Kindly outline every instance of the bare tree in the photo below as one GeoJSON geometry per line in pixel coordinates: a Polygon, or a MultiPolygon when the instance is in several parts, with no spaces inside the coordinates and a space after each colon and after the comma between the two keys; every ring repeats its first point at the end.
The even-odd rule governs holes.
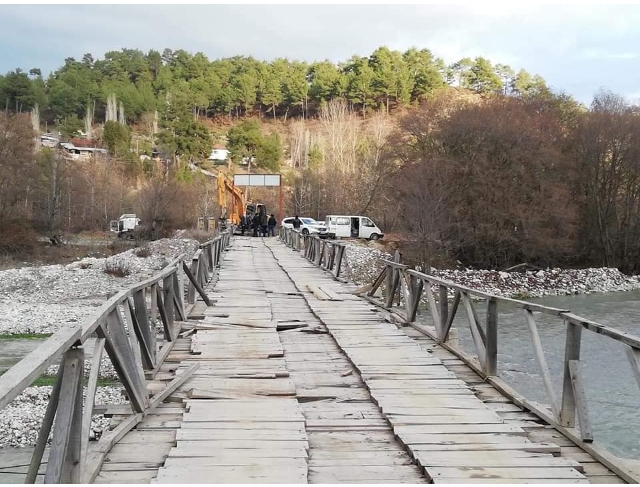
{"type": "Polygon", "coordinates": [[[29,116],[21,114],[0,116],[0,225],[9,219],[19,216],[21,209],[29,207],[28,197],[30,184],[31,186],[35,177],[34,154],[34,134],[32,120],[29,116]]]}
{"type": "Polygon", "coordinates": [[[116,94],[110,94],[107,99],[106,118],[106,122],[111,121],[118,122],[118,112],[116,94]]]}
{"type": "Polygon", "coordinates": [[[84,126],[85,136],[88,140],[92,138],[93,114],[93,108],[91,104],[87,104],[84,121],[84,126]]]}
{"type": "Polygon", "coordinates": [[[619,267],[625,271],[636,272],[640,269],[640,141],[637,136],[640,130],[640,113],[623,98],[610,92],[602,91],[596,95],[590,111],[581,116],[571,138],[571,148],[578,165],[578,197],[581,216],[579,244],[587,260],[602,265],[619,267]]]}
{"type": "Polygon", "coordinates": [[[118,122],[123,125],[126,125],[126,121],[124,107],[123,102],[120,102],[119,107],[118,118],[118,122]]]}

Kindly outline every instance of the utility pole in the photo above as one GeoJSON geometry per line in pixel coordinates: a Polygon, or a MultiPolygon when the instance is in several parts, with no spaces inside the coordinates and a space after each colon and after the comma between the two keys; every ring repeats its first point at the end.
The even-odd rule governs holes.
{"type": "MultiPolygon", "coordinates": [[[[248,166],[249,184],[251,181],[251,177],[250,179],[251,171],[251,161],[252,157],[250,156],[249,155],[248,162],[248,166]]],[[[247,201],[250,201],[250,183],[247,187],[246,193],[247,201]]]]}

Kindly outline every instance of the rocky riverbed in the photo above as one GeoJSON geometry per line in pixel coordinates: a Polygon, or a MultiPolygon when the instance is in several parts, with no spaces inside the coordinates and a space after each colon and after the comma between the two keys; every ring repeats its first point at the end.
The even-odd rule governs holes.
{"type": "MultiPolygon", "coordinates": [[[[0,448],[9,446],[22,447],[35,445],[52,389],[51,385],[50,386],[29,387],[19,396],[0,412],[0,448]]],[[[112,387],[98,387],[95,400],[95,404],[123,404],[127,403],[120,388],[112,387]]],[[[99,438],[108,425],[110,420],[101,415],[94,415],[92,422],[92,437],[99,438]]]]}
{"type": "Polygon", "coordinates": [[[197,248],[199,242],[189,239],[162,239],[148,244],[149,255],[145,256],[137,249],[132,249],[108,258],[86,258],[67,265],[53,265],[12,269],[0,271],[0,334],[52,333],[65,326],[80,324],[88,317],[113,294],[153,275],[182,253],[191,256],[197,248]],[[108,266],[124,270],[129,274],[121,278],[104,272],[108,266]]]}
{"type": "MultiPolygon", "coordinates": [[[[45,334],[52,333],[66,326],[78,326],[111,296],[121,290],[152,276],[181,254],[193,255],[198,246],[198,242],[190,239],[173,238],[152,242],[147,245],[148,253],[133,249],[108,258],[86,258],[67,265],[55,265],[27,267],[0,271],[0,334],[45,334]],[[119,277],[104,272],[110,266],[125,270],[127,275],[119,277]]],[[[51,386],[38,386],[28,388],[0,412],[0,448],[10,446],[34,446],[51,391],[51,386]]],[[[96,396],[96,404],[122,404],[127,402],[120,387],[99,387],[96,396]]],[[[101,362],[100,378],[117,380],[117,375],[108,357],[104,356],[101,362]]],[[[110,420],[96,414],[92,421],[92,435],[98,439],[110,420]]],[[[45,376],[55,376],[58,366],[54,365],[46,369],[45,376]]],[[[85,364],[85,377],[90,373],[90,359],[85,364]]]]}
{"type": "MultiPolygon", "coordinates": [[[[474,289],[500,296],[519,298],[580,294],[587,294],[595,292],[607,292],[628,291],[640,289],[640,276],[626,276],[616,268],[561,269],[557,268],[543,270],[519,272],[507,272],[491,270],[447,270],[430,268],[427,273],[474,289]]],[[[355,283],[363,285],[373,282],[383,267],[378,260],[382,258],[392,260],[394,256],[365,244],[346,242],[346,276],[355,283]]]]}

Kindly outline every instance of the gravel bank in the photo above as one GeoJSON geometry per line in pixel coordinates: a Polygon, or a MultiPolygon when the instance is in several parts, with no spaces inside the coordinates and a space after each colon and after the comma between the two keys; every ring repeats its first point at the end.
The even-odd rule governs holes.
{"type": "MultiPolygon", "coordinates": [[[[0,412],[0,448],[9,446],[18,447],[34,446],[41,426],[51,392],[52,386],[41,386],[37,387],[29,387],[19,396],[0,412]]],[[[96,404],[124,404],[128,403],[123,397],[121,388],[109,387],[98,387],[96,394],[96,404]]],[[[95,414],[92,420],[93,435],[98,439],[109,423],[110,419],[95,414]]]]}
{"type": "Polygon", "coordinates": [[[147,244],[151,254],[147,257],[136,256],[137,249],[132,249],[108,258],[86,258],[67,265],[54,265],[11,269],[0,272],[0,333],[5,334],[32,333],[52,333],[67,325],[81,323],[113,294],[151,276],[181,254],[193,255],[198,246],[198,242],[190,239],[163,239],[147,244]],[[124,266],[131,273],[124,277],[117,277],[104,273],[105,266],[114,263],[124,266]]]}
{"type": "MultiPolygon", "coordinates": [[[[561,295],[586,294],[597,292],[609,292],[628,291],[640,289],[640,276],[626,276],[617,269],[613,268],[565,269],[555,268],[545,270],[521,272],[506,272],[491,270],[445,270],[431,269],[429,273],[458,284],[499,296],[519,298],[561,295]]],[[[391,254],[363,245],[346,242],[346,276],[354,283],[362,285],[372,282],[382,269],[379,259],[393,259],[391,254]]]]}
{"type": "MultiPolygon", "coordinates": [[[[175,238],[151,242],[147,246],[151,254],[147,257],[136,256],[137,249],[132,249],[108,258],[86,258],[67,265],[36,266],[0,271],[0,334],[52,333],[65,326],[80,324],[113,294],[153,275],[182,253],[191,256],[199,246],[196,240],[175,238]],[[117,263],[130,271],[128,276],[115,277],[104,272],[106,265],[117,263]]],[[[0,448],[9,447],[34,446],[51,392],[51,386],[28,387],[22,394],[0,412],[0,448]]],[[[96,396],[96,404],[122,404],[127,403],[119,387],[99,387],[96,396]]],[[[117,380],[117,375],[109,359],[105,354],[101,362],[100,377],[117,380]]],[[[109,423],[110,419],[95,415],[92,421],[93,436],[98,438],[109,423]]],[[[54,376],[59,366],[53,365],[46,370],[45,375],[54,376]]],[[[90,361],[85,361],[85,376],[89,375],[90,361]]]]}

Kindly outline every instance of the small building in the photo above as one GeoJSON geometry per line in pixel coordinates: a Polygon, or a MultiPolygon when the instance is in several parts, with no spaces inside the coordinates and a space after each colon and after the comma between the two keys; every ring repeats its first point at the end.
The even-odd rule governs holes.
{"type": "Polygon", "coordinates": [[[107,150],[99,148],[91,147],[79,147],[70,142],[62,143],[59,144],[64,156],[70,159],[75,160],[89,160],[92,156],[97,155],[103,156],[107,154],[107,150]]]}
{"type": "Polygon", "coordinates": [[[44,134],[40,136],[40,142],[43,147],[56,148],[60,141],[59,138],[55,136],[52,134],[44,134]]]}

